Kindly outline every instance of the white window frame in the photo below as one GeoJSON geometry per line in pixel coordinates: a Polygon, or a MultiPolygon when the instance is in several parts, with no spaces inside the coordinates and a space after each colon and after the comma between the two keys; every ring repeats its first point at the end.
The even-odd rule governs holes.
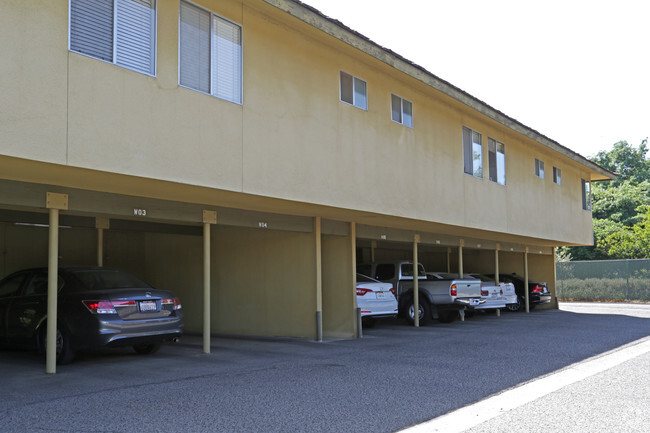
{"type": "Polygon", "coordinates": [[[541,179],[545,179],[545,170],[544,161],[541,160],[537,158],[535,158],[535,176],[541,179]]]}
{"type": "Polygon", "coordinates": [[[355,76],[340,69],[339,78],[339,97],[340,101],[366,111],[368,106],[368,99],[367,82],[358,77],[355,76]],[[351,92],[352,96],[352,101],[344,100],[343,83],[343,79],[344,75],[351,78],[352,86],[351,92]],[[358,99],[358,94],[361,94],[356,89],[362,85],[363,82],[364,98],[361,100],[358,99]]]}
{"type": "Polygon", "coordinates": [[[480,179],[483,179],[483,157],[482,134],[477,131],[463,125],[462,129],[463,159],[464,173],[480,179]],[[475,140],[478,136],[478,142],[475,140]],[[478,154],[475,150],[479,150],[478,154]]]}
{"type": "Polygon", "coordinates": [[[391,118],[393,122],[403,125],[410,128],[413,128],[413,103],[410,101],[399,96],[395,94],[391,94],[391,118]],[[397,103],[400,106],[396,106],[397,103]]]}
{"type": "Polygon", "coordinates": [[[243,38],[243,26],[236,22],[218,14],[193,2],[186,0],[180,0],[179,7],[178,62],[178,80],[179,86],[185,88],[213,96],[220,99],[240,105],[243,105],[243,47],[244,43],[243,38]],[[181,52],[182,48],[181,43],[182,22],[180,9],[183,7],[183,3],[188,5],[208,14],[210,19],[209,40],[207,51],[209,60],[209,88],[207,92],[201,89],[183,83],[181,74],[182,56],[181,52]],[[229,97],[218,93],[218,87],[215,79],[216,69],[220,65],[215,59],[214,45],[215,31],[214,24],[216,20],[237,27],[239,40],[239,57],[236,65],[238,78],[238,88],[234,97],[229,97]]]}
{"type": "Polygon", "coordinates": [[[69,8],[68,19],[68,50],[77,54],[92,58],[100,61],[154,77],[156,76],[157,62],[157,38],[158,34],[157,25],[158,25],[157,12],[158,0],[152,0],[153,4],[151,43],[150,62],[150,66],[149,70],[145,70],[131,66],[127,62],[118,60],[118,5],[124,0],[113,0],[112,29],[112,40],[111,44],[112,56],[111,60],[99,57],[88,52],[73,48],[72,37],[72,3],[78,0],[69,0],[68,4],[69,8]]]}
{"type": "Polygon", "coordinates": [[[591,188],[590,181],[584,180],[586,179],[581,179],[582,201],[582,206],[583,210],[587,211],[591,211],[591,188]]]}
{"type": "Polygon", "coordinates": [[[506,175],[505,152],[505,144],[488,136],[488,158],[489,180],[500,185],[506,185],[506,175]],[[500,147],[502,151],[498,151],[500,147]]]}
{"type": "Polygon", "coordinates": [[[562,185],[561,170],[561,169],[555,166],[553,168],[553,182],[557,185],[561,186],[562,185]]]}

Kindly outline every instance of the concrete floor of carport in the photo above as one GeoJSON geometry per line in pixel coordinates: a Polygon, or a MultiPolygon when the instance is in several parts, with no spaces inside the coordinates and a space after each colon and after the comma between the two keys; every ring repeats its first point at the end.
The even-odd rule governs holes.
{"type": "Polygon", "coordinates": [[[180,344],[163,347],[158,354],[147,357],[138,356],[128,349],[105,350],[84,355],[73,364],[62,366],[56,377],[33,372],[43,362],[32,352],[0,352],[0,399],[3,403],[3,426],[9,431],[76,431],[86,429],[118,431],[279,431],[365,431],[390,432],[430,419],[530,380],[647,336],[648,319],[611,314],[607,316],[553,310],[506,314],[501,319],[480,315],[464,323],[436,324],[418,329],[406,326],[403,321],[383,320],[361,340],[328,340],[323,344],[301,339],[277,338],[236,338],[218,336],[212,340],[212,356],[201,355],[201,337],[184,337],[180,344]],[[148,423],[142,423],[143,414],[147,415],[148,423]],[[98,407],[111,407],[110,411],[103,411],[98,407]]]}

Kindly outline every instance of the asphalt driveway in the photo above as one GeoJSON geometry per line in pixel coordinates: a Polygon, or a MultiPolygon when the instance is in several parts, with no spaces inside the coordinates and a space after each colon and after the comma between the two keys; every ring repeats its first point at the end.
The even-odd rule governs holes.
{"type": "Polygon", "coordinates": [[[466,321],[449,324],[436,323],[417,329],[397,320],[384,320],[375,329],[365,330],[363,339],[327,341],[323,343],[294,339],[213,338],[211,355],[202,354],[200,337],[184,337],[180,344],[164,347],[154,356],[137,356],[127,348],[86,354],[70,365],[59,366],[56,375],[45,375],[42,360],[32,352],[0,351],[0,425],[3,431],[121,432],[172,431],[215,432],[391,432],[435,417],[516,385],[625,344],[650,335],[650,319],[616,314],[590,314],[556,310],[472,317],[466,321]]]}

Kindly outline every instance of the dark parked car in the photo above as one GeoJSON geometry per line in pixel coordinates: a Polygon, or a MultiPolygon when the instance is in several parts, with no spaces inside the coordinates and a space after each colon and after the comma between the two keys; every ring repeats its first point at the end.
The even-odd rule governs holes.
{"type": "MultiPolygon", "coordinates": [[[[528,280],[529,296],[529,305],[531,311],[533,309],[538,305],[550,303],[552,297],[545,282],[535,282],[528,280]]],[[[519,304],[518,308],[508,308],[512,311],[520,310],[519,311],[525,310],[525,295],[524,286],[525,282],[524,277],[516,274],[499,274],[499,281],[509,282],[514,284],[519,304]]],[[[493,274],[488,277],[494,278],[494,274],[493,274]]]]}
{"type": "MultiPolygon", "coordinates": [[[[58,270],[58,306],[56,350],[58,364],[71,362],[77,351],[101,347],[132,346],[137,353],[148,354],[157,351],[163,341],[177,341],[183,332],[184,322],[180,301],[172,292],[155,289],[131,274],[115,269],[91,267],[65,267],[58,270]]],[[[17,271],[0,281],[0,345],[30,347],[45,351],[48,277],[47,267],[17,271]]]]}

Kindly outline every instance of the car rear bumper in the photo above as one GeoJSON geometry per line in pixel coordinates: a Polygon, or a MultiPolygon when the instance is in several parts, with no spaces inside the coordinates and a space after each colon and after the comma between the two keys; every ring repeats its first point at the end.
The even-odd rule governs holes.
{"type": "Polygon", "coordinates": [[[86,327],[83,331],[77,330],[74,340],[75,349],[86,349],[104,347],[112,347],[146,343],[159,343],[167,341],[173,341],[182,335],[184,330],[184,320],[182,315],[144,320],[135,320],[129,321],[117,320],[113,317],[94,321],[94,325],[86,327]]]}

